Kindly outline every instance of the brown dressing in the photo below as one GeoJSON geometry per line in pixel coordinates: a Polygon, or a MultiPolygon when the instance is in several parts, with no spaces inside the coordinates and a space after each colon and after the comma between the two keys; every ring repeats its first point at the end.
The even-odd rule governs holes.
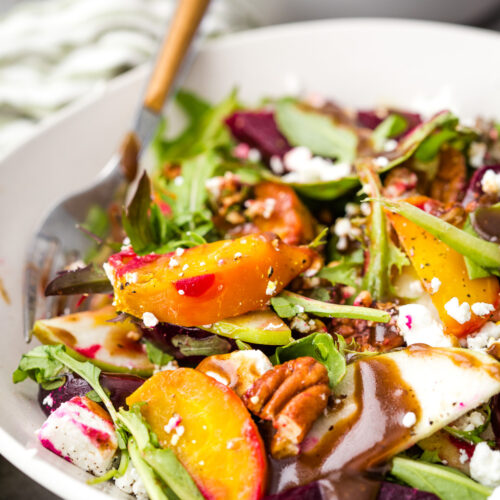
{"type": "MultiPolygon", "coordinates": [[[[418,421],[420,417],[420,406],[413,391],[402,379],[397,364],[388,357],[375,357],[360,361],[352,366],[354,370],[354,394],[345,399],[353,398],[357,405],[356,409],[345,418],[330,426],[323,438],[308,451],[304,451],[297,458],[280,461],[271,461],[271,492],[282,491],[292,487],[320,479],[328,480],[331,487],[331,498],[342,500],[360,500],[376,498],[380,483],[376,479],[372,479],[375,467],[383,463],[401,450],[402,445],[411,438],[411,429],[402,425],[403,418],[407,412],[414,412],[418,421]]],[[[341,409],[342,402],[333,412],[341,409]]]]}

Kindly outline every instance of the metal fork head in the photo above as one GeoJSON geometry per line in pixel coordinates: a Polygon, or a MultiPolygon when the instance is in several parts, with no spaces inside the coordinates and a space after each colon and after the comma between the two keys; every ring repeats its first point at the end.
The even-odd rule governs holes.
{"type": "Polygon", "coordinates": [[[85,221],[90,209],[96,205],[106,209],[112,200],[122,201],[125,190],[126,181],[121,171],[119,155],[114,155],[94,184],[88,188],[63,200],[51,210],[33,238],[29,247],[26,262],[24,281],[24,337],[27,343],[31,340],[33,323],[39,318],[48,318],[67,312],[72,300],[64,297],[45,297],[44,292],[46,285],[51,277],[70,263],[82,258],[92,245],[92,241],[77,226],[85,221]]]}

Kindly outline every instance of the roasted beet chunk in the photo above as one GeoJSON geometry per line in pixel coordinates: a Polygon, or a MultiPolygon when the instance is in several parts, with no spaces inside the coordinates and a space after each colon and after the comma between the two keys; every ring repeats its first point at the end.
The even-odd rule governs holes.
{"type": "Polygon", "coordinates": [[[249,145],[259,150],[264,158],[268,160],[273,156],[277,156],[281,158],[291,147],[286,139],[281,133],[278,128],[273,113],[269,111],[240,111],[234,113],[226,119],[226,123],[232,134],[236,139],[249,145]]]}

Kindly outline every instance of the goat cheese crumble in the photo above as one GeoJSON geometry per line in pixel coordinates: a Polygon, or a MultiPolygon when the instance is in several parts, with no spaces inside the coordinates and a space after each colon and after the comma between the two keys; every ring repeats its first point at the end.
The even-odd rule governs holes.
{"type": "Polygon", "coordinates": [[[423,304],[408,304],[400,307],[397,324],[408,346],[417,343],[423,343],[433,347],[451,347],[452,343],[449,337],[444,334],[442,325],[423,304]]]}
{"type": "Polygon", "coordinates": [[[154,328],[159,322],[155,315],[153,313],[149,312],[145,312],[142,316],[142,320],[144,324],[147,328],[154,328]]]}
{"type": "Polygon", "coordinates": [[[467,339],[467,348],[475,350],[482,350],[487,348],[491,346],[496,340],[500,339],[500,325],[493,322],[487,322],[476,334],[470,335],[467,339]]]}
{"type": "Polygon", "coordinates": [[[430,286],[431,294],[434,294],[438,292],[440,287],[442,283],[440,279],[436,277],[433,277],[430,283],[430,286]]]}
{"type": "Polygon", "coordinates": [[[493,169],[488,169],[484,174],[481,180],[481,187],[484,193],[494,195],[500,195],[500,173],[495,173],[493,169]]]}
{"type": "Polygon", "coordinates": [[[470,473],[472,478],[482,484],[488,487],[493,488],[500,486],[500,451],[491,449],[486,442],[479,442],[476,446],[470,461],[470,473]]]}
{"type": "Polygon", "coordinates": [[[488,315],[494,311],[495,307],[491,304],[483,302],[476,302],[478,303],[474,303],[471,307],[473,313],[478,316],[484,316],[488,315]]]}
{"type": "Polygon", "coordinates": [[[452,297],[444,306],[447,313],[450,317],[454,319],[460,324],[464,324],[471,319],[471,310],[470,306],[467,302],[459,303],[458,297],[452,297]]]}

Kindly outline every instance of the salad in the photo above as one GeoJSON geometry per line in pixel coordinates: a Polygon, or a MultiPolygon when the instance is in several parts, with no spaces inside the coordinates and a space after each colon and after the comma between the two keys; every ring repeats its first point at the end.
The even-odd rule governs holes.
{"type": "Polygon", "coordinates": [[[109,208],[93,207],[81,228],[89,237],[89,252],[53,277],[44,294],[60,297],[61,315],[37,320],[32,331],[41,344],[23,355],[13,376],[15,384],[31,377],[39,386],[38,401],[47,418],[36,434],[42,446],[93,475],[89,483],[109,482],[140,499],[376,499],[500,499],[500,146],[500,125],[483,119],[467,124],[447,110],[428,117],[402,109],[351,110],[315,94],[302,98],[265,99],[256,107],[243,106],[235,91],[216,106],[185,90],[175,97],[188,122],[181,134],[172,137],[164,121],[154,141],[156,167],[140,174],[126,207],[111,199],[109,208]]]}

